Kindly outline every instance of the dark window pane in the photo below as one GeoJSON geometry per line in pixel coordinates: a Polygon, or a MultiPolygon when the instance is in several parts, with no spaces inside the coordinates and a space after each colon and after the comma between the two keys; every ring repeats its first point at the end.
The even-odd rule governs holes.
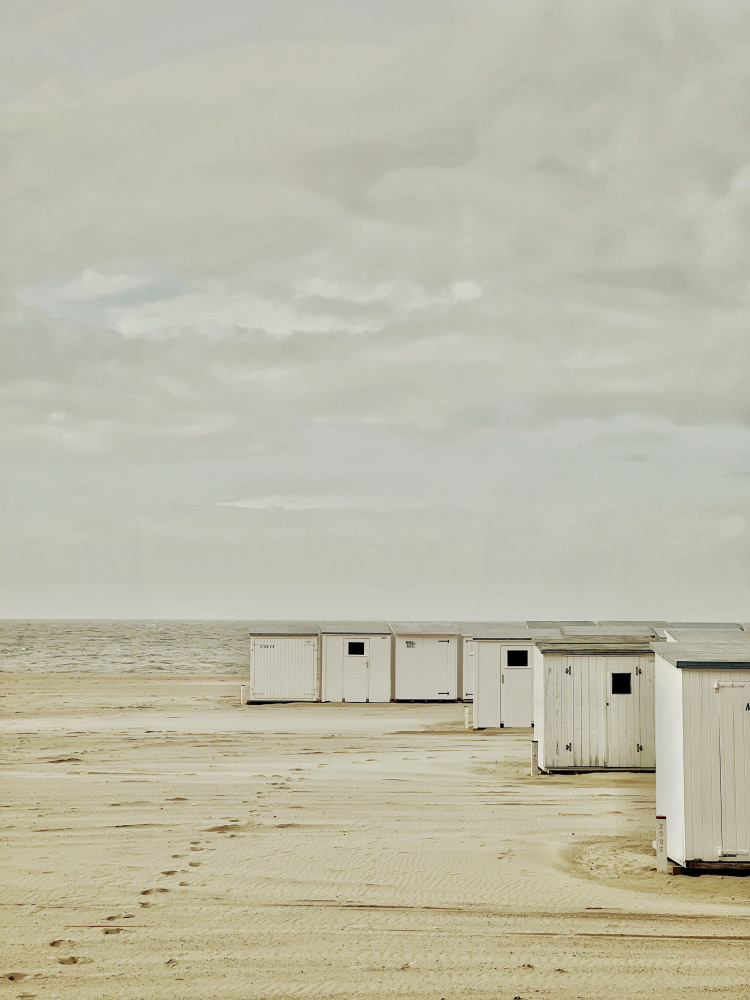
{"type": "Polygon", "coordinates": [[[507,655],[507,662],[508,666],[528,666],[528,650],[517,650],[509,649],[507,655]]]}
{"type": "Polygon", "coordinates": [[[348,641],[348,655],[352,655],[365,656],[365,645],[364,641],[348,641]]]}
{"type": "Polygon", "coordinates": [[[616,673],[612,672],[612,694],[631,694],[631,673],[616,673]]]}

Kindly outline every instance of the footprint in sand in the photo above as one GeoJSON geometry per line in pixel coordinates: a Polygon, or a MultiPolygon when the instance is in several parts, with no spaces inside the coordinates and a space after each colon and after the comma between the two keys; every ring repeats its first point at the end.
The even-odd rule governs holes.
{"type": "Polygon", "coordinates": [[[184,855],[177,854],[170,856],[174,859],[179,859],[184,857],[184,855]]]}
{"type": "Polygon", "coordinates": [[[146,890],[142,890],[140,894],[143,895],[149,895],[155,893],[165,893],[169,892],[169,889],[165,887],[157,887],[146,890]]]}
{"type": "Polygon", "coordinates": [[[14,982],[18,982],[26,978],[28,974],[16,972],[9,973],[3,974],[0,977],[8,980],[14,982]]]}
{"type": "Polygon", "coordinates": [[[198,867],[202,864],[199,862],[190,862],[188,863],[190,867],[198,867]]]}
{"type": "Polygon", "coordinates": [[[162,871],[161,874],[167,876],[171,876],[177,874],[177,870],[165,870],[167,871],[162,871]]]}
{"type": "Polygon", "coordinates": [[[107,928],[103,929],[103,934],[106,935],[120,934],[123,928],[117,927],[113,927],[111,928],[107,928]]]}
{"type": "Polygon", "coordinates": [[[187,882],[184,882],[184,881],[179,883],[179,886],[183,887],[188,886],[191,884],[187,882]]]}
{"type": "Polygon", "coordinates": [[[70,956],[59,960],[58,959],[58,964],[67,965],[86,964],[90,964],[94,961],[90,958],[75,956],[70,956]]]}
{"type": "Polygon", "coordinates": [[[57,939],[50,942],[50,947],[60,947],[63,945],[71,945],[69,946],[75,945],[73,941],[66,939],[57,939]]]}
{"type": "Polygon", "coordinates": [[[202,847],[191,847],[190,849],[192,853],[193,852],[203,851],[205,849],[202,847]]]}

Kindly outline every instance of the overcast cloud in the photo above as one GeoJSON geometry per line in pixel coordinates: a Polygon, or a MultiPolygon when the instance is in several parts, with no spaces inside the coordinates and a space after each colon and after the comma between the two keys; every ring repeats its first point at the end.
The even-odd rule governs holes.
{"type": "Polygon", "coordinates": [[[90,3],[8,0],[0,13],[1,312],[0,443],[4,458],[0,494],[0,583],[5,616],[439,617],[458,618],[750,618],[750,10],[739,0],[398,0],[100,0],[90,3]]]}

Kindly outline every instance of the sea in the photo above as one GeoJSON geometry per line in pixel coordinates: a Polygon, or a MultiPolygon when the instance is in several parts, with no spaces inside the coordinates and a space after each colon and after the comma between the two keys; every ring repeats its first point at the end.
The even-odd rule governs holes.
{"type": "Polygon", "coordinates": [[[0,620],[0,672],[81,672],[116,673],[187,672],[217,674],[238,674],[246,672],[249,666],[249,622],[224,620],[188,621],[166,620],[7,620],[0,620]]]}

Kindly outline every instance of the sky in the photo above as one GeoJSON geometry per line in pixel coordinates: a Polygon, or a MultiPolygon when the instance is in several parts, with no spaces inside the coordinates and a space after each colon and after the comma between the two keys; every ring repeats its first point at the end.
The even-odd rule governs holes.
{"type": "Polygon", "coordinates": [[[4,0],[0,19],[0,617],[750,620],[750,9],[740,0],[81,0],[4,0]]]}

